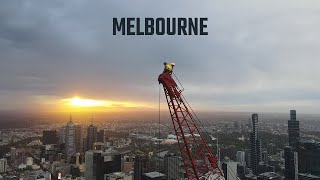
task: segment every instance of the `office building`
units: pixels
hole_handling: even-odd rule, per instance
[[[76,152],[78,153],[82,153],[83,151],[83,143],[82,130],[82,126],[80,125],[76,125],[75,128],[75,140]]]
[[[291,146],[286,146],[284,149],[285,167],[285,178],[288,180],[297,180],[298,178],[298,156],[297,152],[295,152]]]
[[[261,160],[261,140],[259,139],[258,132],[258,114],[252,114],[252,131],[250,134],[250,165],[253,172],[253,174],[258,175],[258,167],[259,163]]]
[[[57,131],[55,130],[44,130],[43,133],[42,139],[42,143],[43,145],[54,144],[58,144],[58,140]]]
[[[222,172],[223,170],[225,180],[238,180],[237,175],[237,162],[227,161],[222,163]]]
[[[134,180],[142,180],[142,176],[143,174],[148,172],[150,171],[150,167],[149,156],[147,155],[138,155],[135,157],[134,170]]]
[[[72,155],[73,157],[76,153],[75,130],[75,125],[72,121],[72,117],[70,115],[70,119],[68,123],[67,124],[65,131],[65,149],[66,153],[65,153],[67,161],[68,160],[70,160]]]
[[[298,151],[299,173],[306,173],[314,175],[320,175],[320,143],[312,140],[308,140],[310,141],[306,141],[300,142],[300,143]]]
[[[246,163],[238,163],[237,166],[237,174],[240,179],[244,179],[244,178],[246,174]]]
[[[106,173],[107,174],[118,172],[121,172],[121,155],[118,151],[110,149],[98,154],[97,157],[96,176],[96,180],[103,179]]]
[[[94,169],[93,165],[94,165],[93,159],[94,153],[91,149],[91,151],[86,151],[85,154],[85,179],[95,180],[93,179],[95,179],[94,174]]]
[[[102,130],[99,130],[97,134],[97,142],[105,142],[105,132],[102,128]]]
[[[299,132],[300,130],[299,125],[299,121],[297,121],[296,116],[296,111],[294,110],[290,110],[290,120],[288,120],[288,138],[289,146],[286,146],[284,149],[285,169],[285,178],[289,180],[289,179],[296,180],[298,179],[298,155],[297,151],[299,147]]]
[[[237,163],[238,162],[242,164],[244,164],[246,162],[245,157],[245,151],[237,151],[237,156],[236,154],[237,159]]]
[[[92,123],[87,129],[87,150],[93,150],[93,145],[96,141],[97,143],[97,127],[92,125]]]
[[[121,155],[118,151],[109,149],[109,150],[102,152],[104,151],[98,151],[92,150],[86,151],[85,156],[85,166],[86,168],[85,173],[85,179],[96,180],[104,179],[104,178],[107,174],[111,174],[117,172],[121,172]]]
[[[166,175],[166,179],[170,180],[173,179],[180,179],[180,157],[178,155],[174,154],[166,154],[164,157],[164,174]]]

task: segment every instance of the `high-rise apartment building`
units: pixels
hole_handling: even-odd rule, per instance
[[[300,130],[299,125],[299,121],[297,121],[296,116],[296,110],[290,110],[290,120],[288,120],[288,136],[289,146],[286,146],[284,150],[285,164],[285,178],[289,180],[289,179],[296,180],[298,179],[298,154],[297,152],[299,148],[299,136],[300,138],[299,132]]]
[[[294,149],[292,150],[297,150],[297,149],[299,142],[299,137],[300,137],[299,133],[300,129],[299,126],[299,122],[296,118],[296,110],[290,110],[290,120],[288,120],[288,129],[289,145]]]

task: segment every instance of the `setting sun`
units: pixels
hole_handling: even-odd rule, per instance
[[[74,98],[61,99],[64,103],[64,105],[69,106],[69,107],[74,109],[75,108],[77,109],[82,108],[80,109],[87,108],[92,108],[99,109],[107,107],[108,108],[134,108],[141,107],[143,106],[135,103],[128,102],[114,101],[98,99],[92,99],[76,97],[72,97]]]
[[[69,99],[70,105],[74,106],[87,107],[94,107],[103,106],[107,107],[105,106],[110,106],[111,104],[106,101],[98,100],[88,99],[84,99],[77,97],[73,97],[75,98]]]

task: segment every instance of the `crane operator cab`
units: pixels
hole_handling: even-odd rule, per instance
[[[169,63],[164,62],[164,68],[163,73],[159,75],[158,80],[161,85],[162,83],[164,87],[165,86],[168,91],[168,93],[178,97],[181,93],[180,89],[177,86],[177,85],[173,79],[171,75],[172,75],[173,68],[175,65],[175,63],[167,64]]]
[[[165,72],[163,73],[168,72],[171,76],[173,68],[175,65],[175,63],[168,64],[167,62],[164,62],[164,71],[162,72]]]

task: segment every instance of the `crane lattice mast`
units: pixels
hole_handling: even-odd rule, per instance
[[[179,87],[171,76],[171,72],[165,72],[159,75],[158,81],[162,84],[172,120],[174,129],[178,142],[178,144],[188,179],[224,179],[223,174],[220,168],[218,167],[216,157],[212,153],[206,142],[203,137],[200,127],[196,120],[190,112],[187,105]]]

